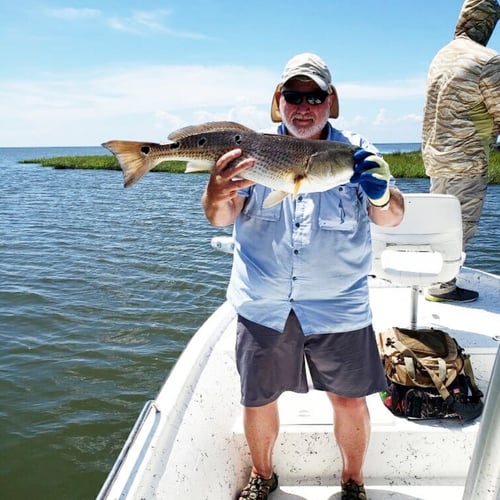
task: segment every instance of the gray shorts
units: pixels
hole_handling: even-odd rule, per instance
[[[314,388],[347,397],[360,397],[387,389],[386,381],[374,333],[371,325],[363,329],[347,332],[304,336],[296,315],[292,310],[282,333],[238,316],[236,350],[236,361],[241,383],[241,404],[250,407],[262,406],[276,400],[283,391],[308,392],[305,362],[307,362]]]

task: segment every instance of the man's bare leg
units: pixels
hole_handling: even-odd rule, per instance
[[[279,417],[277,401],[276,401],[260,407],[244,407],[244,429],[252,460],[252,475],[258,475],[264,479],[268,479],[273,475],[272,460],[272,456],[273,448],[279,432]]]
[[[359,398],[348,398],[336,395],[332,393],[327,393],[334,409],[334,434],[341,453],[343,464],[343,468],[341,476],[341,481],[346,482],[350,479],[354,480],[358,484],[364,483],[363,474],[363,465],[370,437],[370,417],[365,397]]]

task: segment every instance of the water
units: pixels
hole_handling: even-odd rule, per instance
[[[187,342],[207,316],[224,300],[231,258],[209,248],[211,236],[229,232],[208,226],[198,202],[207,178],[203,175],[150,174],[132,189],[123,190],[121,172],[61,170],[16,164],[17,160],[47,156],[104,153],[100,148],[44,148],[36,149],[0,149],[0,315],[0,497],[12,499],[94,499],[145,401],[154,397]],[[500,275],[499,247],[500,225],[495,209],[500,202],[500,186],[490,186],[479,232],[466,263]],[[400,181],[402,191],[428,191],[427,179]]]
[[[420,151],[421,143],[378,143],[374,144],[377,148],[382,154],[391,153],[397,153],[395,152],[403,153],[407,152]]]

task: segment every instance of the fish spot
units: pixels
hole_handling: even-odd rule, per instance
[[[202,147],[206,145],[207,141],[207,139],[203,137],[198,140],[198,146]]]
[[[142,154],[147,155],[150,153],[150,147],[145,145],[141,147],[140,150]]]
[[[239,145],[240,143],[241,145],[242,139],[241,134],[240,136],[239,134],[234,137],[235,143]]]

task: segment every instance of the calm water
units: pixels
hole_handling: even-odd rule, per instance
[[[207,176],[151,174],[131,189],[123,190],[121,172],[55,170],[34,165],[19,165],[16,160],[46,156],[104,153],[98,148],[5,149],[0,149],[0,326],[0,497],[11,499],[94,499],[145,401],[154,397],[188,340],[208,315],[224,300],[231,258],[210,249],[211,236],[225,232],[208,226],[198,203]],[[500,222],[496,214],[500,200],[500,187],[491,185],[480,229],[466,263],[500,275]],[[400,181],[402,191],[428,191],[428,180]]]

